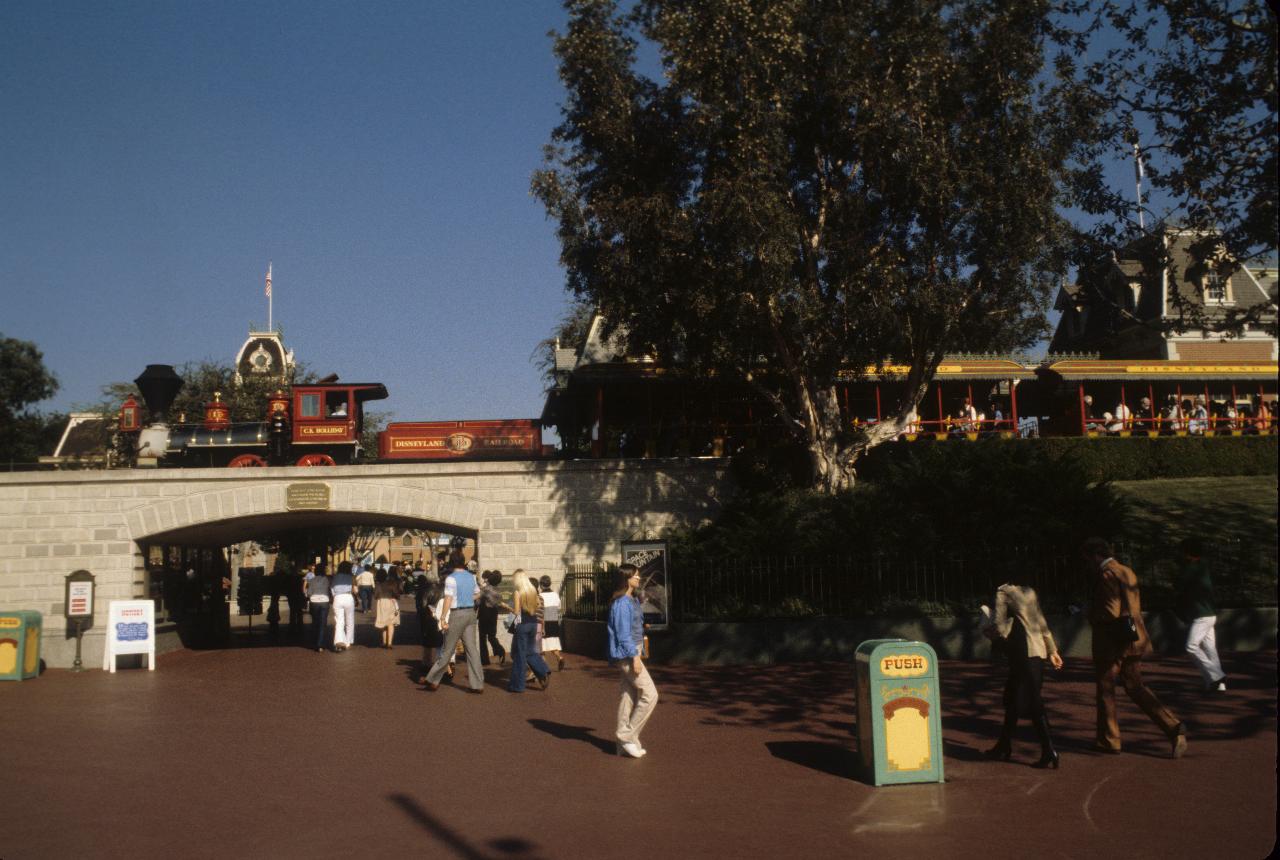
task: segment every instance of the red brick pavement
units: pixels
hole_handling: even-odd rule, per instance
[[[576,657],[545,693],[506,694],[504,672],[491,671],[486,696],[470,696],[447,686],[426,694],[410,678],[418,648],[402,645],[391,652],[361,646],[341,655],[274,646],[163,655],[156,672],[48,672],[37,680],[0,685],[0,784],[0,857],[381,857],[532,858],[881,856],[902,852],[947,857],[1265,857],[1274,843],[1276,802],[1276,667],[1274,654],[1227,655],[1233,690],[1210,700],[1198,695],[1190,663],[1171,657],[1150,662],[1150,684],[1191,727],[1189,755],[1173,762],[1163,738],[1121,694],[1126,754],[1113,757],[1088,753],[1093,724],[1088,662],[1076,661],[1046,683],[1046,696],[1063,753],[1060,772],[1028,768],[1038,751],[1026,726],[1015,763],[989,763],[977,757],[997,733],[1000,673],[986,663],[943,664],[946,784],[873,788],[854,778],[851,666],[834,664],[761,667],[655,667],[662,698],[644,741],[651,754],[641,761],[615,758],[609,733],[616,692],[615,675],[605,664]]]

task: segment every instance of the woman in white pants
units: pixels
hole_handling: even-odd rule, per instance
[[[355,628],[355,604],[354,595],[356,587],[350,561],[342,561],[332,580],[334,627],[334,650],[339,652],[347,650],[354,640]]]
[[[610,660],[619,668],[621,692],[617,714],[616,733],[618,754],[639,758],[647,753],[640,742],[640,734],[649,719],[658,700],[658,692],[642,661],[644,630],[643,613],[635,593],[640,584],[640,575],[636,565],[624,564],[619,567],[615,579],[615,588],[607,625]]]

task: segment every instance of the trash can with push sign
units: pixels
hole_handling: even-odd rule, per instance
[[[865,641],[856,650],[857,722],[859,754],[864,771],[875,785],[944,781],[939,684],[936,653],[928,644],[899,639]]]
[[[42,626],[42,616],[38,611],[21,610],[0,612],[0,680],[23,680],[39,675],[40,657],[40,642]]]

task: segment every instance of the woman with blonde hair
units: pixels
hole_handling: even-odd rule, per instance
[[[541,689],[545,690],[549,682],[550,669],[536,647],[535,640],[538,627],[537,615],[539,607],[538,593],[523,570],[517,569],[513,575],[515,591],[514,596],[515,625],[511,650],[511,671],[507,689],[511,692],[522,693],[525,689],[527,671],[532,671]]]
[[[1025,715],[1031,719],[1041,745],[1041,758],[1031,767],[1059,769],[1060,757],[1053,745],[1041,692],[1045,662],[1060,671],[1064,663],[1042,612],[1034,589],[1017,581],[1019,577],[1015,574],[1011,581],[999,586],[996,593],[995,608],[991,622],[984,632],[993,642],[999,642],[1005,647],[1009,668],[1003,698],[1005,712],[1001,732],[997,744],[983,754],[988,759],[1011,761],[1014,737],[1020,715]]]

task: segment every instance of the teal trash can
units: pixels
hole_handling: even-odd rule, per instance
[[[875,785],[936,782],[944,782],[938,664],[935,651],[928,644],[898,639],[864,641],[856,651],[857,719],[859,754],[864,771]]]
[[[0,611],[0,681],[11,680],[18,681],[38,676],[40,663],[40,646],[42,627],[42,615],[35,610]]]

